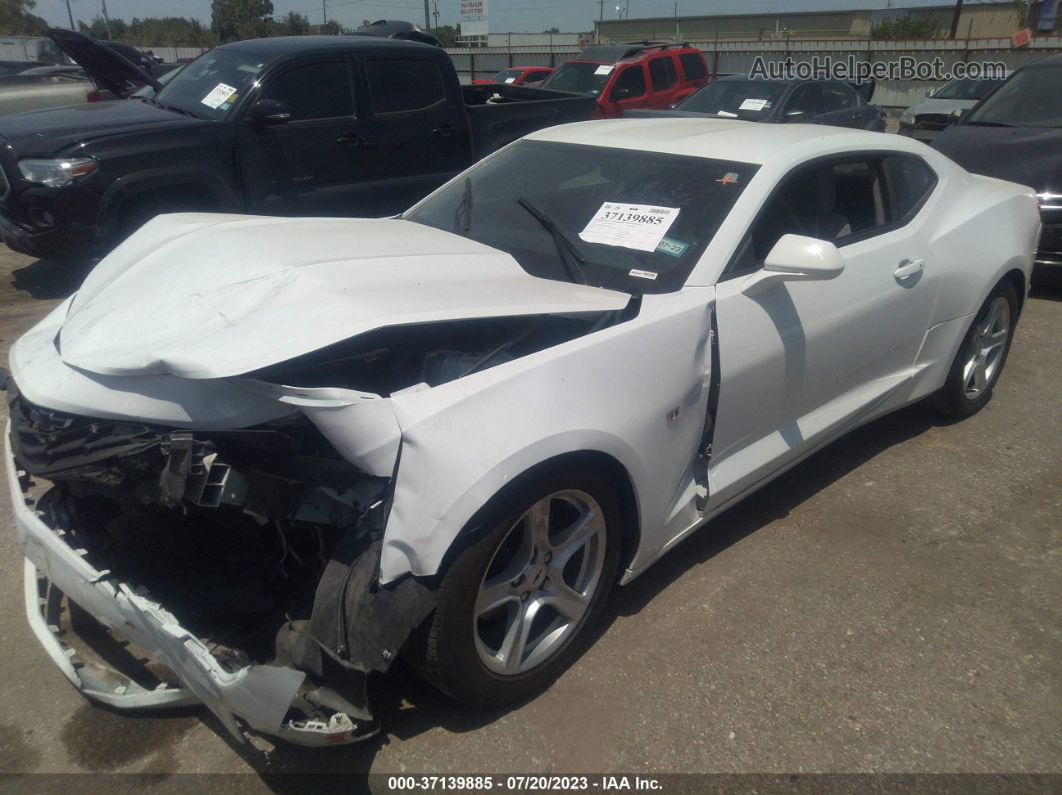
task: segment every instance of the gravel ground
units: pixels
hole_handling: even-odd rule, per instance
[[[385,734],[364,745],[313,752],[267,744],[235,745],[206,711],[130,717],[93,706],[72,689],[33,639],[22,612],[22,560],[16,548],[6,492],[0,500],[0,695],[0,772],[241,772],[244,789],[281,788],[271,772],[684,772],[1062,772],[1062,582],[1062,295],[1035,291],[1025,310],[1006,371],[988,408],[970,420],[948,425],[918,406],[887,417],[832,445],[684,543],[645,576],[615,593],[598,642],[574,667],[542,695],[515,709],[485,712],[456,706],[401,666],[371,687]],[[33,260],[0,250],[0,353],[81,280],[81,270]]]

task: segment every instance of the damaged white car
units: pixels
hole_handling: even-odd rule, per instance
[[[615,581],[629,582],[694,529],[834,438],[868,420],[923,398],[959,417],[983,407],[1000,375],[1025,295],[1039,228],[1036,199],[1029,188],[967,173],[943,156],[909,139],[819,126],[760,126],[721,120],[608,120],[553,128],[517,142],[475,166],[395,220],[286,219],[206,214],[166,215],[149,222],[98,265],[80,290],[16,343],[11,354],[8,480],[26,566],[26,605],[33,630],[65,675],[88,696],[122,709],[203,702],[238,739],[246,729],[308,745],[355,741],[378,730],[365,695],[365,679],[404,652],[428,679],[459,700],[477,704],[515,701],[546,685],[579,655]],[[68,624],[89,616],[104,627],[87,646]]]

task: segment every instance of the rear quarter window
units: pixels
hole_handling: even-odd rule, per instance
[[[937,177],[934,171],[922,160],[909,156],[891,156],[885,158],[885,166],[897,217],[902,222],[914,217],[931,194],[937,183]]]
[[[678,56],[683,70],[685,80],[692,81],[704,79],[707,75],[706,63],[703,56],[695,53],[688,53]]]

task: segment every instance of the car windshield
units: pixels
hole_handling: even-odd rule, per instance
[[[758,166],[745,163],[614,148],[522,140],[477,165],[402,216],[408,220],[454,232],[511,254],[526,272],[537,277],[580,282],[632,292],[668,292],[679,290]]]
[[[245,92],[264,65],[260,57],[235,53],[220,49],[215,49],[207,52],[179,71],[173,78],[157,95],[156,101],[159,105],[181,111],[194,116],[217,120],[222,119],[236,103],[241,92]]]
[[[588,94],[596,96],[602,92],[614,68],[614,64],[606,64],[582,62],[568,62],[560,66],[543,84],[542,88]]]
[[[753,120],[766,117],[782,98],[787,84],[761,81],[738,81],[722,80],[707,85],[678,104],[675,110],[704,113],[733,118],[745,118]]]
[[[964,78],[951,81],[930,95],[930,98],[937,99],[964,100],[978,100],[985,96],[990,90],[1002,81],[996,80]]]
[[[968,119],[968,124],[1055,128],[1062,127],[1062,65],[1025,68],[1018,72],[996,91],[973,110]]]
[[[513,83],[520,75],[522,70],[514,69],[509,70],[505,70],[497,73],[490,78],[494,83]]]
[[[156,92],[154,87],[146,84],[132,95],[133,98],[144,99],[149,99],[154,96]],[[181,70],[184,66],[179,66],[162,75],[157,78],[157,82],[162,86],[168,84]]]

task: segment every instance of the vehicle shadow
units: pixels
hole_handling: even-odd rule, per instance
[[[12,284],[15,289],[26,293],[36,299],[64,299],[78,290],[94,262],[82,260],[74,261],[38,260],[28,265],[12,271]]]
[[[829,485],[888,448],[917,436],[931,428],[953,423],[918,404],[878,420],[834,442],[763,489],[756,500],[745,501],[715,519],[703,532],[696,532],[633,583],[615,590],[593,640],[606,633],[615,619],[637,613],[679,577],[795,508]],[[314,787],[321,783],[319,776],[338,776],[369,773],[377,752],[388,743],[388,735],[402,741],[438,727],[455,734],[470,731],[486,726],[522,704],[493,709],[478,709],[458,704],[423,681],[400,659],[387,676],[373,677],[368,691],[374,712],[384,732],[364,743],[330,749],[302,748],[279,743],[270,752],[235,743],[213,716],[205,715],[204,721],[240,755],[272,791],[297,792],[307,787],[306,777],[312,774]]]

